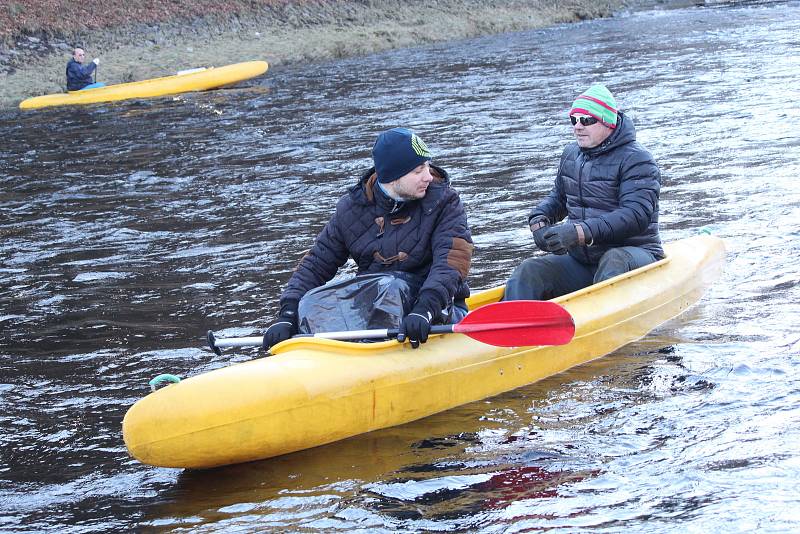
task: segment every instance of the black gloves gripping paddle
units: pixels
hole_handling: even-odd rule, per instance
[[[268,350],[274,345],[290,338],[298,332],[298,300],[286,300],[281,306],[279,314],[275,321],[270,326],[264,334],[263,339],[262,347]]]
[[[419,348],[420,343],[427,342],[431,327],[431,320],[440,316],[442,307],[438,299],[435,294],[429,291],[423,291],[419,295],[415,304],[411,312],[403,318],[400,327],[397,338],[398,342],[403,342],[407,337],[413,349]]]
[[[434,318],[440,319],[442,306],[434,292],[424,291],[419,295],[411,312],[402,319],[397,338],[402,343],[407,337],[414,349],[418,348],[420,344],[427,342],[431,328],[431,324]],[[269,349],[274,345],[293,337],[298,331],[298,300],[287,300],[282,303],[278,317],[269,327],[263,336],[262,348]]]

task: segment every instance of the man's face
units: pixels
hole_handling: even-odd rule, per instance
[[[429,163],[425,162],[398,179],[385,185],[388,185],[395,195],[405,200],[419,199],[424,197],[430,184],[433,180],[433,176],[431,175]]]
[[[77,62],[82,63],[85,57],[85,53],[84,50],[80,49],[75,49],[74,54],[74,58]]]
[[[596,120],[592,117],[584,115],[576,114],[571,116],[574,121],[573,130],[579,147],[584,148],[593,148],[605,141],[612,132],[612,129],[597,121],[590,125],[584,125],[584,122]]]

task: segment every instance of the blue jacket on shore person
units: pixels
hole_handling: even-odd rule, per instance
[[[552,254],[527,259],[518,266],[507,281],[504,300],[543,300],[560,296],[664,258],[658,227],[660,172],[651,154],[636,141],[636,133],[632,121],[619,110],[612,94],[605,86],[596,83],[574,101],[569,113],[576,141],[563,150],[553,189],[529,214],[528,221],[536,245],[541,250]]]
[[[99,59],[96,58],[86,66],[82,65],[85,57],[84,51],[77,47],[74,51],[73,56],[69,61],[66,68],[67,90],[72,91],[78,91],[93,83],[92,74],[99,63]]]
[[[301,260],[281,296],[281,311],[277,320],[263,337],[266,348],[297,333],[297,309],[299,300],[309,291],[330,281],[350,257],[356,262],[358,275],[396,271],[415,274],[425,278],[412,310],[403,320],[401,328],[415,347],[426,340],[432,323],[441,315],[441,311],[469,296],[469,288],[466,281],[474,248],[464,208],[458,194],[451,186],[447,171],[430,164],[430,152],[420,138],[405,128],[395,128],[381,133],[373,148],[374,164],[338,202],[335,213],[319,235],[311,249]]]

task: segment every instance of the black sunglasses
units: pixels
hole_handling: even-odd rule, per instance
[[[582,126],[590,126],[597,123],[599,120],[594,117],[588,116],[582,116],[578,117],[574,116],[570,116],[570,120],[573,126],[577,124],[579,120]]]

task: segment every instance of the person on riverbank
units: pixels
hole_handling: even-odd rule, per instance
[[[596,84],[577,97],[568,113],[576,140],[565,148],[562,154],[554,186],[548,195],[529,214],[528,223],[537,248],[550,254],[524,260],[514,271],[506,284],[504,300],[544,300],[560,296],[664,258],[658,226],[660,171],[650,153],[637,142],[633,122],[617,106],[614,96],[604,85]]]
[[[474,248],[464,209],[458,194],[451,186],[448,173],[431,162],[431,153],[421,138],[407,128],[394,128],[380,133],[372,149],[373,166],[340,198],[333,216],[316,239],[312,248],[300,261],[281,296],[279,316],[264,334],[263,347],[268,348],[298,333],[298,326],[310,321],[303,316],[303,304],[316,291],[326,290],[337,271],[351,256],[358,268],[357,275],[345,283],[345,290],[335,294],[342,297],[369,285],[371,278],[378,282],[372,289],[361,292],[362,297],[349,299],[350,311],[362,313],[364,307],[381,308],[379,301],[388,286],[401,286],[400,294],[411,294],[396,317],[400,324],[382,326],[400,328],[399,340],[408,339],[414,349],[427,341],[432,323],[456,323],[467,314],[465,300],[470,294],[466,281]],[[386,309],[378,309],[376,315],[386,316]],[[341,305],[332,315],[340,315]]]
[[[82,48],[75,48],[73,52],[72,58],[68,61],[66,69],[67,87],[67,91],[75,91],[92,88],[103,87],[105,84],[101,82],[94,82],[92,76],[100,62],[99,58],[94,58],[88,65],[84,66],[85,52]]]

